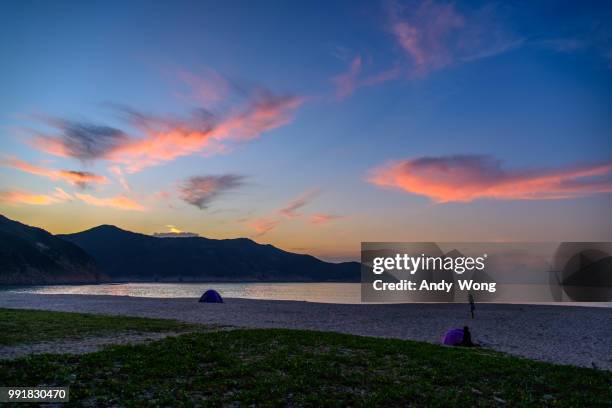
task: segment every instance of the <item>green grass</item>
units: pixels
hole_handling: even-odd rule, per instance
[[[110,347],[99,352],[79,356],[61,355],[42,355],[0,363],[0,385],[70,385],[71,405],[112,406],[330,406],[552,406],[612,406],[612,373],[592,369],[555,365],[516,358],[487,350],[449,348],[417,342],[307,331],[270,329],[266,330],[241,330],[186,334],[146,344]]]
[[[54,312],[33,310],[0,309],[0,345],[11,345],[36,342],[109,335],[120,333],[129,333],[183,331],[191,330],[194,326],[170,320],[117,316],[98,315],[77,313]]]

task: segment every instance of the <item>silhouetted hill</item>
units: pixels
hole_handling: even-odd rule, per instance
[[[0,215],[0,284],[38,284],[61,283],[93,283],[104,277],[98,275],[94,260],[83,250],[79,247],[54,236],[43,229],[28,226]]]
[[[62,235],[60,237],[77,245],[89,253],[96,261],[100,269],[114,281],[204,281],[208,280],[225,281],[358,281],[360,276],[359,263],[351,262],[335,264],[322,261],[312,256],[287,252],[270,245],[263,245],[245,238],[219,240],[200,237],[168,238],[160,238],[127,231],[108,225],[102,225],[79,233]]]

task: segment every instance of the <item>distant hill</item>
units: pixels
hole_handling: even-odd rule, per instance
[[[81,248],[71,243],[56,237],[42,229],[28,226],[0,215],[0,284],[38,284],[61,283],[92,283],[107,278],[98,273],[94,260]]]
[[[287,252],[270,245],[263,245],[245,238],[217,240],[200,237],[162,238],[126,231],[109,225],[103,225],[82,232],[58,236],[77,245],[89,253],[96,261],[101,271],[114,281],[284,281],[358,281],[360,277],[360,268],[358,262],[328,263],[311,256]]]

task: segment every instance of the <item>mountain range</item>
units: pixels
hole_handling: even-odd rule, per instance
[[[259,244],[247,238],[227,239],[212,239],[200,237],[161,238],[127,231],[111,225],[103,225],[84,231],[72,234],[53,235],[42,229],[28,226],[0,215],[0,284],[37,284],[148,281],[171,282],[222,281],[281,281],[288,282],[311,281],[358,281],[360,277],[359,262],[331,263],[325,262],[312,256],[288,252],[270,245]]]
[[[40,284],[63,283],[84,283],[105,280],[107,277],[100,273],[95,261],[86,251],[74,244],[59,238],[42,229],[28,226],[0,215],[0,284]]]

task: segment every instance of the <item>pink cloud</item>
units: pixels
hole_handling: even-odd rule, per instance
[[[396,79],[401,75],[401,71],[399,66],[395,66],[389,69],[384,70],[366,77],[362,81],[362,86],[371,86],[380,84],[389,81]]]
[[[412,74],[420,75],[452,65],[491,56],[502,53],[520,44],[522,40],[509,33],[503,26],[502,19],[498,18],[495,9],[490,5],[468,13],[462,13],[456,8],[454,3],[443,3],[430,0],[425,0],[417,3],[413,6],[409,7],[396,3],[391,9],[390,17],[391,21],[391,30],[398,44],[410,58],[413,65]]]
[[[254,93],[245,109],[235,114],[231,114],[227,119],[222,121],[215,129],[215,139],[232,139],[246,141],[256,138],[262,133],[282,126],[290,123],[293,118],[293,113],[305,100],[301,97],[286,95],[276,95],[264,89],[259,89]]]
[[[107,169],[116,176],[119,183],[126,192],[131,192],[131,187],[128,182],[120,166],[111,166]]]
[[[104,198],[100,198],[87,194],[75,193],[76,198],[90,205],[102,207],[107,207],[124,210],[137,211],[145,211],[146,207],[129,198],[125,196],[120,196]]]
[[[81,171],[63,170],[59,170],[59,178],[63,179],[71,184],[81,187],[85,187],[90,184],[107,184],[108,180],[105,176],[97,175],[89,172]]]
[[[295,199],[291,201],[284,207],[278,211],[279,213],[287,218],[295,218],[300,216],[301,214],[296,211],[305,206],[311,202],[315,197],[319,195],[319,190],[312,190],[304,193]]]
[[[230,92],[231,86],[228,80],[213,69],[206,68],[200,76],[186,70],[180,69],[175,74],[181,82],[187,86],[187,96],[192,99],[205,105],[210,105],[221,102],[230,96]]]
[[[171,198],[171,196],[170,192],[162,190],[161,191],[157,191],[153,196],[155,199],[162,200],[167,200]]]
[[[348,72],[343,73],[335,76],[332,80],[336,87],[336,96],[339,98],[343,98],[354,92],[358,85],[358,78],[361,73],[362,67],[362,60],[360,56],[356,56],[351,62]]]
[[[363,69],[361,56],[356,56],[351,62],[348,71],[332,78],[332,82],[334,83],[336,90],[335,92],[338,99],[342,99],[353,93],[357,88],[376,85],[395,79],[399,76],[400,72],[399,67],[395,67],[372,75],[365,75],[362,73]]]
[[[191,155],[200,152],[216,153],[227,151],[226,143],[234,141],[247,141],[258,138],[261,134],[287,124],[292,120],[294,110],[302,104],[302,98],[291,96],[280,96],[261,91],[251,98],[246,107],[219,120],[213,117],[193,117],[188,121],[166,120],[154,117],[139,116],[139,126],[145,137],[133,139],[114,150],[107,156],[108,160],[124,164],[127,172],[135,172],[147,167],[174,160],[179,157]]]
[[[31,146],[40,151],[46,153],[59,157],[71,157],[71,154],[67,150],[66,145],[59,139],[53,136],[41,135],[43,134],[37,136],[28,142]]]
[[[544,170],[504,170],[500,162],[487,156],[448,156],[446,157],[428,157],[391,162],[373,170],[367,179],[370,183],[380,186],[399,189],[411,193],[428,197],[437,202],[467,202],[483,198],[509,200],[548,199],[560,199],[589,196],[595,194],[612,192],[612,164],[605,164]]]
[[[22,204],[31,205],[49,205],[58,203],[69,200],[72,198],[71,196],[61,189],[56,189],[55,194],[39,194],[21,190],[8,190],[0,191],[0,202],[2,202],[11,205],[18,205]]]
[[[464,17],[457,12],[453,4],[437,4],[431,1],[422,1],[418,7],[409,11],[407,19],[397,19],[393,24],[392,28],[397,40],[400,45],[412,58],[415,66],[418,71],[440,68],[453,62],[453,51],[449,43],[452,33],[464,27],[466,23]]]
[[[31,205],[48,205],[71,201],[77,199],[89,205],[114,208],[123,210],[140,211],[147,210],[144,206],[125,196],[120,196],[104,198],[99,198],[88,194],[74,193],[73,196],[57,186],[52,194],[42,194],[34,193],[22,190],[8,190],[0,191],[0,202],[13,205],[18,205],[22,204]]]
[[[270,218],[258,218],[249,221],[248,224],[250,226],[256,231],[256,236],[261,236],[267,233],[277,227],[281,220]]]
[[[74,185],[81,187],[85,187],[90,184],[106,184],[110,181],[104,176],[98,175],[90,172],[69,170],[58,170],[41,167],[26,162],[13,157],[1,161],[4,166],[15,168],[24,172],[48,178],[52,180],[62,180]]]
[[[343,218],[343,216],[331,214],[325,214],[319,213],[317,214],[313,214],[310,219],[310,223],[317,225],[322,224],[326,224],[332,221]]]
[[[314,190],[306,191],[288,203],[282,208],[274,212],[268,216],[254,219],[246,220],[247,225],[254,229],[258,235],[255,236],[261,236],[274,229],[285,219],[293,219],[303,216],[298,210],[309,204],[312,200],[320,194],[319,190]],[[327,220],[320,220],[320,222],[324,222]]]
[[[248,94],[242,93],[231,100],[235,104],[226,108],[223,112],[214,114],[204,109],[195,110],[188,118],[170,118],[143,114],[134,110],[126,108],[120,109],[137,132],[133,135],[109,126],[42,117],[43,122],[56,130],[55,134],[38,133],[31,142],[32,146],[47,153],[62,157],[73,157],[84,161],[91,160],[108,160],[115,166],[122,165],[121,172],[134,173],[146,167],[157,165],[174,160],[180,157],[196,154],[210,155],[228,152],[235,143],[242,143],[258,138],[264,133],[286,125],[292,121],[294,113],[304,102],[304,98],[298,96],[283,94],[277,94],[260,87],[251,89]],[[195,87],[204,87],[193,75],[183,74],[186,81]],[[216,93],[206,97],[214,99],[221,96]],[[200,89],[193,92],[213,92]]]
[[[54,194],[53,195],[57,198],[62,201],[70,201],[74,199],[74,197],[62,189],[58,187],[56,187],[55,190],[56,190]]]

